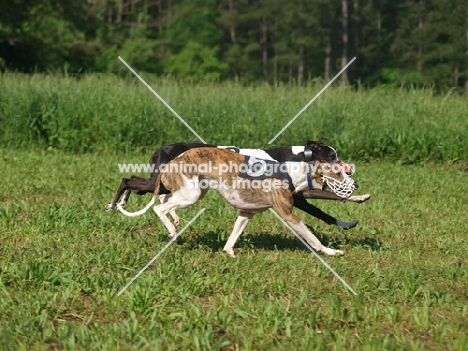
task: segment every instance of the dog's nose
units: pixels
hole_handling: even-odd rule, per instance
[[[346,175],[351,176],[352,176],[354,172],[353,173],[353,168],[349,165],[341,161],[339,161],[339,165],[340,165],[342,170]]]

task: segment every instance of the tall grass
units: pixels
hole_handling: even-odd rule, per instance
[[[125,151],[139,149],[147,153],[164,144],[197,139],[139,80],[105,75],[85,75],[79,78],[50,75],[1,74],[0,79],[0,146],[14,148],[38,147],[60,149],[76,153],[103,151]],[[305,139],[321,139],[338,148],[342,158],[358,160],[380,159],[410,163],[433,161],[468,160],[468,149],[464,146],[468,137],[468,105],[465,98],[453,95],[435,96],[430,89],[417,90],[377,88],[373,90],[329,87],[272,145],[301,145]],[[209,143],[266,148],[268,142],[322,88],[322,84],[312,84],[306,87],[267,86],[249,87],[234,83],[210,84],[190,84],[147,76],[143,76],[156,91]]]

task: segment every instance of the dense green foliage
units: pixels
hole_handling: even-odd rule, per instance
[[[359,191],[374,194],[364,205],[316,200],[321,208],[343,219],[358,219],[360,224],[350,231],[342,231],[299,213],[321,239],[331,247],[345,249],[345,257],[323,257],[360,295],[354,298],[292,235],[269,211],[254,217],[237,244],[237,258],[233,260],[221,251],[234,222],[237,212],[214,192],[192,208],[179,211],[182,227],[203,207],[208,208],[171,247],[121,295],[116,295],[154,256],[169,240],[165,229],[153,212],[134,220],[115,212],[105,213],[102,208],[112,197],[121,179],[116,163],[147,160],[139,154],[73,155],[56,151],[27,152],[1,150],[2,182],[0,189],[0,343],[5,350],[373,350],[468,350],[468,268],[467,263],[468,199],[466,195],[466,171],[450,166],[406,166],[377,162],[358,164],[355,178],[360,184]],[[142,208],[150,198],[133,196],[128,206],[132,210]]]
[[[438,90],[453,87],[468,88],[467,23],[467,3],[459,0],[190,0],[0,0],[0,69],[18,70],[23,72],[64,70],[70,72],[129,72],[116,58],[120,55],[137,70],[164,75],[168,74],[191,80],[237,79],[243,82],[263,81],[275,84],[279,82],[300,85],[316,77],[328,79],[338,72],[345,62],[356,56],[357,60],[346,72],[351,83],[364,82],[373,86],[381,82],[394,85],[436,86]]]
[[[307,139],[321,139],[336,147],[341,155],[353,160],[381,159],[411,163],[431,161],[468,161],[468,149],[465,144],[468,139],[468,105],[463,97],[450,94],[444,96],[436,95],[429,89],[417,90],[374,88],[373,90],[329,87],[271,146],[267,144],[307,103],[323,87],[320,82],[305,87],[269,86],[247,87],[233,83],[179,84],[176,80],[158,79],[153,76],[144,76],[158,93],[209,143],[265,148],[286,145],[300,145]],[[77,153],[90,152],[140,150],[148,157],[159,146],[174,142],[198,140],[139,80],[124,79],[109,75],[86,75],[78,79],[53,75],[34,75],[2,74],[0,78],[0,147],[31,148],[35,147],[59,149]]]

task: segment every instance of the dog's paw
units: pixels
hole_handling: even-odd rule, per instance
[[[364,194],[366,195],[362,195],[350,196],[349,198],[345,199],[350,202],[361,203],[362,203],[370,199],[371,197],[371,195],[369,194]]]
[[[115,206],[115,204],[111,202],[112,203],[107,204],[104,209],[106,213],[107,212],[108,212],[112,210]]]
[[[322,252],[325,254],[330,256],[341,255],[341,256],[344,255],[344,252],[340,250],[337,250],[325,247],[321,247],[323,248],[319,251]]]
[[[345,256],[343,255],[345,254],[344,251],[340,250],[333,250],[335,251],[335,255]]]
[[[231,249],[224,249],[223,251],[227,253],[231,258],[236,258],[236,256],[235,256],[233,248],[229,248]]]
[[[347,222],[339,220],[336,220],[336,225],[340,228],[346,230],[348,230],[354,228],[358,223],[357,221]]]

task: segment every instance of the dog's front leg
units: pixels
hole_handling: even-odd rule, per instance
[[[326,247],[322,245],[318,238],[309,231],[306,226],[294,212],[293,207],[293,199],[292,195],[287,196],[285,193],[283,196],[274,196],[272,200],[282,219],[288,223],[297,233],[303,237],[312,248],[318,252],[322,252],[328,255],[344,254],[343,251],[331,249]],[[278,193],[272,193],[273,195]]]
[[[290,221],[287,221],[290,226],[298,233],[303,237],[312,248],[318,252],[323,252],[324,254],[332,256],[337,255],[344,255],[344,251],[329,248],[321,244],[317,237],[308,230],[305,224],[301,221],[298,223],[294,223]]]
[[[235,258],[235,256],[233,248],[237,240],[245,228],[250,219],[255,214],[243,212],[241,211],[235,223],[233,230],[230,235],[227,242],[224,247],[223,250],[224,251],[230,255],[231,257]]]

